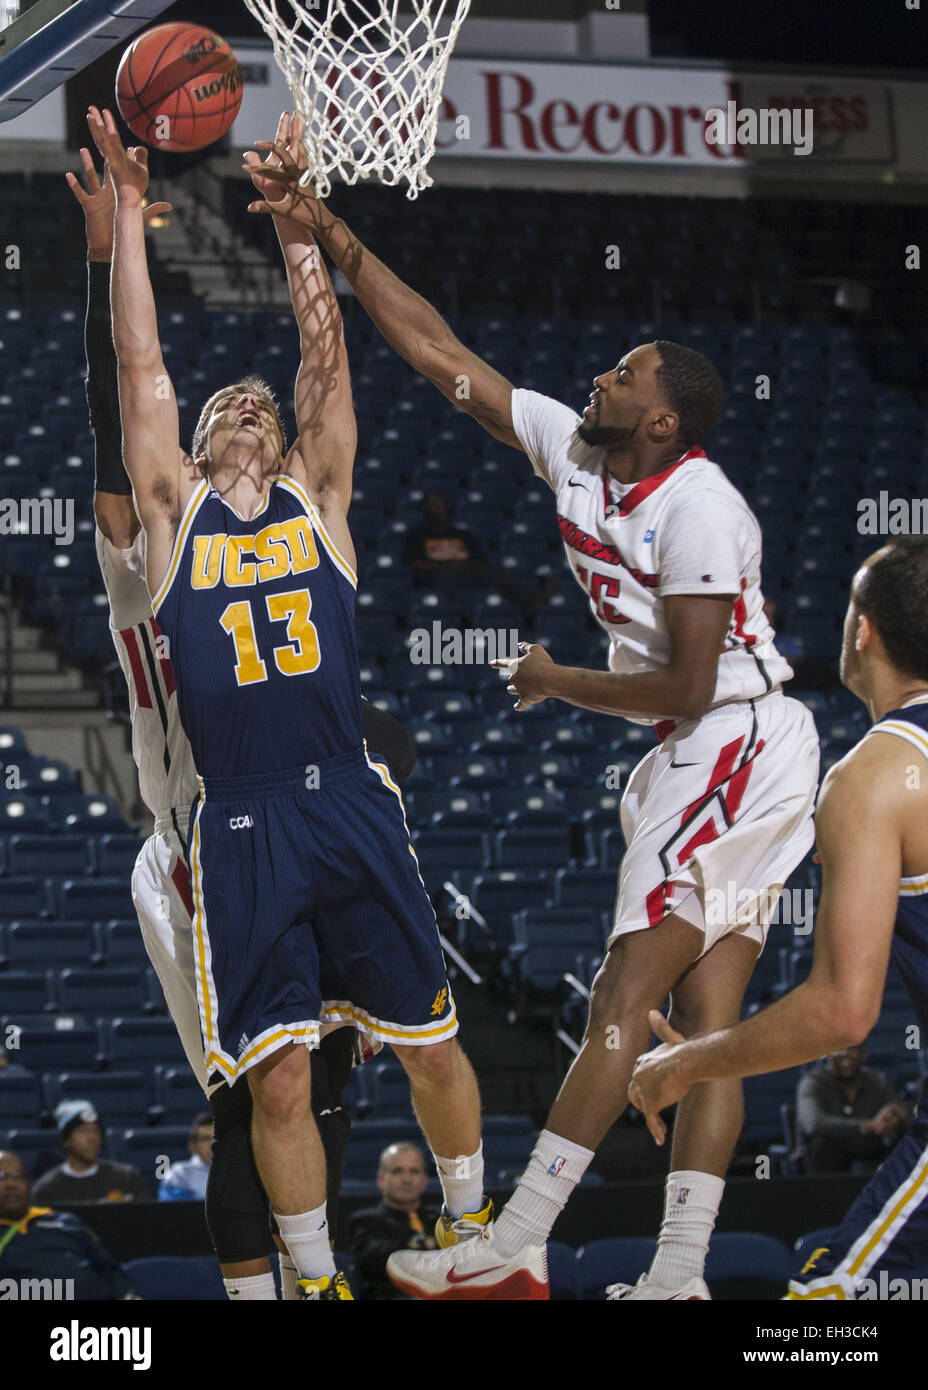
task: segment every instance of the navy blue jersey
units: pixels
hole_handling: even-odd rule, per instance
[[[362,746],[362,713],[354,615],[357,580],[352,568],[336,551],[305,491],[291,479],[282,477],[273,481],[263,505],[251,520],[242,520],[206,480],[195,490],[181,521],[167,573],[151,607],[170,643],[170,657],[177,680],[179,712],[202,778],[252,776],[314,763]]]
[[[928,1029],[928,874],[900,879],[900,893],[892,945],[892,954],[908,990],[922,1031]],[[914,699],[901,708],[889,712],[874,724],[870,732],[888,732],[905,739],[928,760],[928,697],[921,696]]]

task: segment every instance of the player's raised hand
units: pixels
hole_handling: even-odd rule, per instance
[[[325,205],[314,196],[311,187],[301,185],[299,181],[307,166],[306,152],[302,142],[304,126],[302,119],[297,113],[284,112],[280,119],[274,142],[258,141],[255,150],[246,151],[243,157],[243,168],[251,177],[256,188],[263,196],[263,201],[251,202],[247,211],[292,218],[312,228],[319,226]],[[258,150],[266,151],[266,158],[262,161]]]
[[[660,1046],[638,1058],[632,1076],[628,1092],[629,1101],[644,1114],[650,1133],[659,1146],[665,1142],[667,1130],[660,1114],[662,1110],[682,1099],[690,1089],[690,1084],[680,1076],[678,1067],[681,1045],[685,1044],[685,1038],[673,1029],[659,1011],[653,1009],[649,1014],[649,1021],[654,1032],[662,1041]]]
[[[105,160],[117,201],[124,200],[135,206],[140,206],[148,186],[149,178],[146,148],[133,146],[127,150],[122,144],[112,112],[91,106],[88,112],[88,125],[96,147]]]
[[[502,659],[494,660],[489,664],[505,673],[508,677],[507,692],[518,696],[514,709],[518,712],[546,699],[549,693],[545,685],[546,667],[554,666],[553,659],[541,645],[521,642],[518,647],[522,654],[519,658],[508,660]]]
[[[98,175],[89,149],[81,147],[80,153],[84,174],[85,185],[71,171],[64,176],[75,197],[84,210],[88,247],[92,255],[108,259],[112,249],[115,206],[115,194],[106,164],[101,179]],[[170,212],[173,206],[165,201],[145,207],[144,214],[146,222],[157,216]],[[147,152],[142,150],[142,161],[147,173]]]

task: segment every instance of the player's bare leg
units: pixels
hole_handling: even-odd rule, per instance
[[[409,1078],[414,1110],[431,1149],[443,1188],[445,1212],[451,1224],[469,1216],[481,1216],[483,1225],[489,1215],[489,1204],[483,1200],[483,1162],[480,1131],[480,1101],[477,1081],[470,1063],[457,1041],[453,1039],[429,1046],[396,1046],[394,1050]]]
[[[708,1297],[702,1278],[709,1243],[724,1188],[724,1178],[742,1126],[744,1110],[741,1078],[703,1083],[693,1088],[677,1108],[673,1131],[670,1168],[666,1184],[664,1213],[656,1255],[644,1282],[637,1287],[635,1296],[660,1297],[659,1291],[675,1293],[689,1289],[689,1297]],[[741,934],[724,937],[688,971],[673,990],[671,1025],[689,1037],[738,1023],[743,997],[761,947]],[[623,1293],[623,1287],[614,1286],[613,1299]]]
[[[302,1279],[334,1278],[336,1270],[330,1249],[325,1211],[326,1185],[325,1155],[311,1107],[311,1075],[309,1050],[301,1045],[284,1046],[247,1073],[253,1101],[252,1144],[255,1159],[276,1223]]]

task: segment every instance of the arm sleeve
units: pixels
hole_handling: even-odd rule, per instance
[[[752,552],[756,549],[751,520],[728,500],[717,493],[707,491],[675,508],[661,526],[659,562],[660,584],[656,592],[661,598],[673,595],[706,595],[741,594],[741,580],[750,572]]]
[[[91,261],[88,265],[88,299],[85,326],[85,347],[87,363],[86,392],[95,447],[95,490],[131,496],[132,487],[122,461],[121,427],[118,394],[117,362],[112,335],[109,286],[110,264]]]
[[[117,549],[97,527],[95,539],[98,560],[110,608],[110,627],[115,632],[133,627],[152,618],[151,600],[145,578],[144,532],[140,531],[131,547],[125,550]]]
[[[569,459],[568,452],[580,419],[569,407],[539,393],[522,389],[515,389],[512,394],[511,407],[514,431],[534,470],[556,492],[570,473],[576,470],[577,464]]]

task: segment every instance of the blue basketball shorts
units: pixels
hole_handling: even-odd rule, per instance
[[[928,1113],[922,1110],[850,1207],[842,1222],[790,1282],[787,1299],[882,1300],[928,1298]]]
[[[320,1026],[346,1022],[374,1038],[397,1045],[430,1045],[453,1037],[458,1027],[434,914],[410,842],[400,795],[383,764],[372,763],[362,748],[309,766],[250,778],[202,779],[190,826],[188,848],[194,904],[194,950],[198,1001],[207,1075],[217,1071],[230,1083],[276,1050],[292,1042],[317,1046]]]

